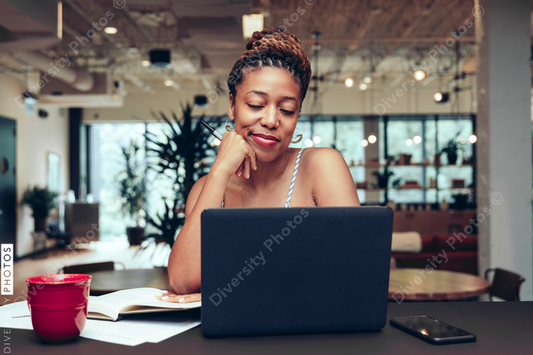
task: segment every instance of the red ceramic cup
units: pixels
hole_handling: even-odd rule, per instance
[[[87,317],[87,308],[91,276],[83,274],[53,274],[33,277],[26,280],[28,288],[27,300],[31,315],[32,325],[37,335],[43,340],[49,342],[64,342],[72,340],[79,336],[85,325]]]

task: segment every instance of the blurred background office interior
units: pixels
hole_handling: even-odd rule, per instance
[[[425,268],[428,257],[446,248],[451,258],[440,269],[483,276],[486,269],[501,267],[525,277],[519,298],[533,301],[532,134],[532,26],[530,1],[467,0],[463,1],[321,0],[0,0],[0,235],[2,242],[14,244],[16,260],[28,260],[55,250],[113,248],[153,244],[158,266],[165,266],[165,258],[184,219],[184,207],[192,183],[208,171],[216,155],[217,141],[197,124],[202,116],[223,134],[228,108],[227,76],[254,30],[280,26],[298,36],[310,58],[313,75],[298,123],[304,139],[292,147],[330,147],[339,151],[346,160],[363,205],[387,205],[395,210],[394,231],[421,235],[418,250],[393,250],[393,268]],[[51,200],[40,217],[38,199]]]

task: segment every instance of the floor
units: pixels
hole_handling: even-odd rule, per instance
[[[33,256],[27,257],[15,262],[13,271],[14,275],[14,295],[7,296],[3,295],[0,304],[1,305],[19,301],[26,299],[27,287],[25,281],[27,278],[40,275],[58,273],[64,266],[71,265],[104,261],[113,261],[123,263],[127,269],[144,268],[152,268],[155,266],[166,266],[170,249],[169,245],[162,243],[157,245],[152,241],[146,241],[140,246],[131,246],[126,242],[92,242],[89,244],[76,246],[78,248],[62,249],[52,249]]]

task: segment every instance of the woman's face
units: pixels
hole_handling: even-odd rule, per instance
[[[253,147],[259,161],[271,161],[283,154],[292,140],[298,117],[301,102],[300,87],[288,71],[279,68],[265,67],[260,69],[246,73],[243,80],[236,90],[235,100],[230,96],[229,118],[235,122],[235,130]]]

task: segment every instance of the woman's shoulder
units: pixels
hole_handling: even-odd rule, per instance
[[[320,179],[325,178],[329,179],[333,176],[342,172],[348,170],[347,164],[341,154],[336,149],[325,147],[311,147],[305,149],[302,153],[300,164],[303,172],[307,177],[313,177],[320,180]]]
[[[326,147],[310,147],[305,149],[302,153],[302,161],[306,161],[306,164],[310,164],[314,166],[322,166],[326,164],[333,163],[333,164],[344,163],[345,165],[345,161],[341,154],[336,150],[332,148]]]

